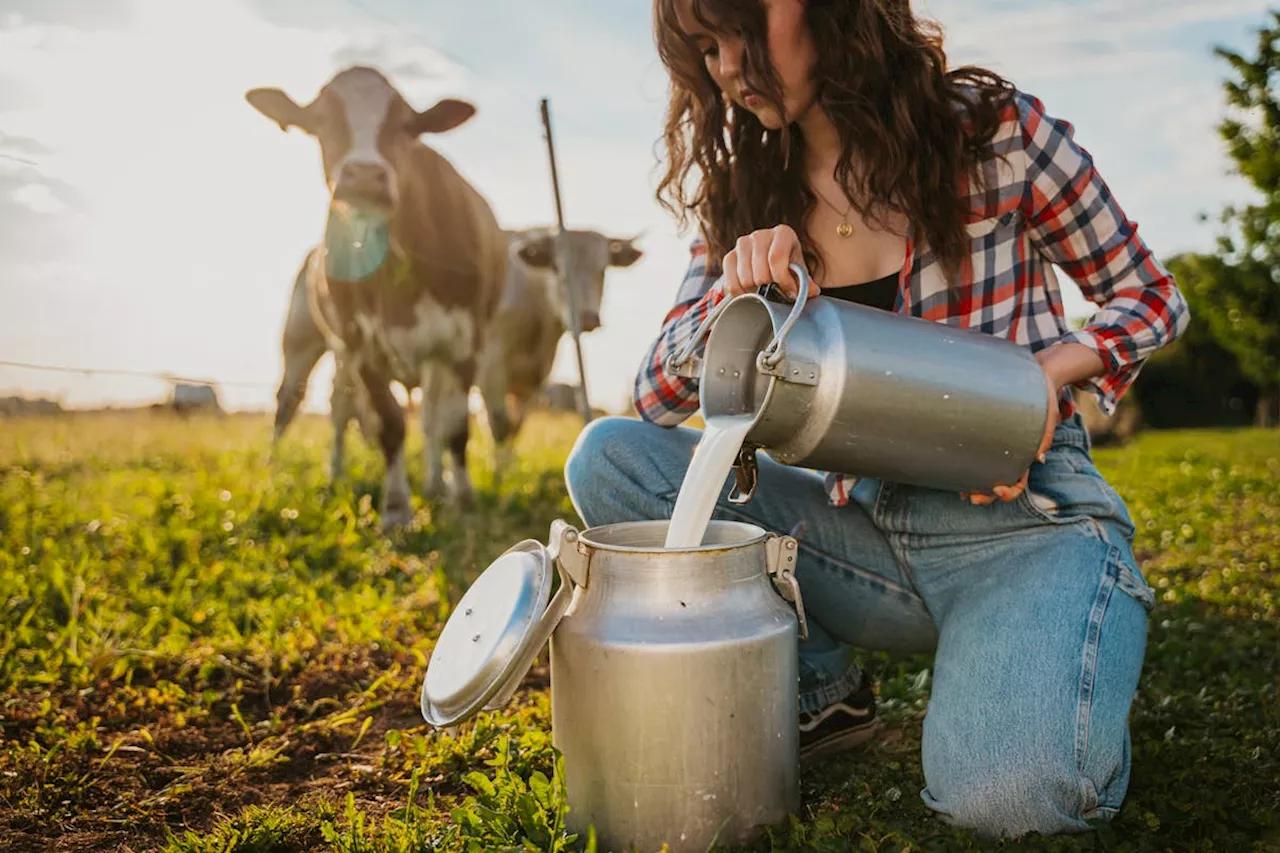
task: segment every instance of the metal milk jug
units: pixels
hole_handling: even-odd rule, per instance
[[[790,265],[801,285],[792,307],[769,300],[762,293],[741,295],[718,305],[689,342],[665,364],[669,372],[699,380],[703,416],[748,415],[756,418],[734,471],[739,479],[731,499],[744,504],[755,490],[755,449],[764,448],[773,459],[785,464],[940,489],[974,492],[1017,481],[1033,462],[1051,415],[1046,377],[1031,351],[1005,339],[831,298],[806,298],[810,279],[802,265]],[[702,357],[695,353],[705,338]]]
[[[637,850],[706,851],[711,844],[742,844],[798,809],[798,640],[805,634],[802,602],[794,575],[798,543],[749,524],[712,520],[701,548],[664,550],[668,521],[624,523],[578,531],[561,520],[552,525],[548,548],[531,539],[513,546],[479,576],[455,607],[432,652],[421,690],[422,717],[434,727],[450,727],[484,709],[499,708],[509,700],[544,643],[550,641],[552,740],[563,756],[569,830],[581,834],[594,824],[600,850]],[[552,598],[552,576],[558,573],[562,584]]]

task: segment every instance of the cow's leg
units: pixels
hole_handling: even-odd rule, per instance
[[[368,397],[360,383],[352,383],[356,422],[360,431],[365,440],[372,444],[377,444],[379,429],[377,417],[369,402]]]
[[[475,382],[475,359],[467,359],[445,373],[453,381],[446,385],[441,397],[441,410],[440,421],[445,439],[448,443],[451,466],[452,494],[456,503],[465,506],[471,505],[474,499],[474,489],[467,467],[466,455],[469,438],[470,417],[468,401],[470,389]]]
[[[345,451],[347,427],[351,419],[356,416],[357,395],[361,392],[358,386],[359,378],[346,359],[335,354],[335,370],[330,398],[331,420],[333,432],[333,444],[331,449],[330,470],[331,480],[335,482],[343,478],[345,474]]]
[[[306,260],[296,275],[282,336],[281,346],[284,364],[284,372],[276,394],[277,405],[275,414],[272,447],[273,457],[280,441],[295,416],[304,397],[309,378],[319,360],[328,348],[322,332],[311,317],[307,300]]]
[[[323,340],[290,341],[287,335],[283,345],[284,371],[276,393],[276,407],[271,448],[272,459],[276,456],[280,442],[296,415],[301,403],[305,397],[308,383],[315,366],[327,350]]]
[[[446,367],[437,362],[430,362],[421,367],[421,397],[420,420],[423,437],[423,495],[432,499],[439,498],[445,494],[442,432],[439,418],[441,393],[444,383],[442,375]]]
[[[527,412],[528,397],[517,394],[511,394],[509,398],[510,422],[510,440],[514,441],[515,437],[519,434],[526,416]]]
[[[276,394],[276,406],[272,445],[273,452],[294,418],[304,398],[309,378],[319,360],[325,351],[325,345],[321,341],[318,345],[310,345],[304,348],[284,347],[284,372]]]
[[[514,432],[508,407],[508,387],[502,354],[496,348],[484,352],[478,373],[478,386],[485,405],[486,415],[495,448],[495,459],[494,478],[495,484],[500,484],[512,461]]]
[[[426,365],[422,373],[422,427],[424,435],[424,493],[435,498],[445,492],[444,451],[447,444],[451,461],[449,496],[460,505],[469,505],[475,493],[465,465],[465,453],[469,429],[467,397],[475,373],[474,362],[469,361],[460,366],[437,362]]]
[[[383,530],[388,531],[410,523],[412,517],[405,459],[405,422],[403,410],[391,389],[389,376],[362,364],[359,375],[371,407],[378,421],[379,440],[386,465],[380,511]]]
[[[505,438],[497,453],[497,465],[504,476],[514,462],[515,452],[515,441],[521,429],[525,416],[526,397],[515,391],[506,393],[503,402],[506,426]]]

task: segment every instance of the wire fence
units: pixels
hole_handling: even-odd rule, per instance
[[[79,367],[0,359],[0,367],[6,367],[81,376],[108,376],[144,378],[179,384],[201,385],[205,386],[256,389],[274,389],[278,383],[259,381],[212,379],[185,376],[165,371]]]

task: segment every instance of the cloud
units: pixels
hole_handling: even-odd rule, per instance
[[[5,16],[0,19],[0,29],[17,27],[31,23],[58,23],[85,30],[114,29],[128,26],[134,19],[133,3],[129,0],[7,0],[4,10]]]
[[[68,205],[54,193],[48,184],[40,183],[29,183],[14,191],[11,196],[14,201],[34,213],[48,215],[61,213],[68,209]]]
[[[20,75],[0,74],[0,114],[12,110],[31,109],[41,106],[41,100],[30,84],[29,80]],[[0,34],[5,33],[4,29],[0,27]]]
[[[250,7],[257,18],[266,23],[285,28],[318,31],[348,30],[352,25],[367,25],[371,16],[356,3],[348,0],[251,0]]]
[[[442,85],[455,85],[466,77],[466,71],[435,51],[402,39],[396,39],[383,35],[349,43],[333,53],[332,61],[335,66],[366,65],[380,69],[398,86],[414,86],[425,82]]]
[[[76,227],[84,223],[84,200],[75,188],[61,181],[49,178],[30,168],[10,170],[0,160],[0,267],[10,274],[26,264],[64,256],[76,243]]]
[[[1073,42],[1155,44],[1164,40],[1168,33],[1188,26],[1215,22],[1242,16],[1261,16],[1268,8],[1266,0],[1074,0],[1070,2],[968,2],[964,0],[934,0],[923,4],[922,13],[938,20],[950,36],[961,33],[978,38],[985,32],[987,43],[997,50],[1017,49],[1018,45],[1005,41],[1012,36],[1034,36],[1029,47]]]
[[[1210,249],[1214,234],[1195,219],[1200,209],[1215,209],[1246,190],[1242,182],[1225,176],[1227,157],[1215,129],[1224,111],[1220,81],[1228,68],[1211,54],[1214,43],[1245,43],[1265,17],[1267,0],[1078,0],[1074,2],[970,2],[966,0],[930,0],[924,13],[935,17],[944,25],[949,59],[955,64],[978,63],[1008,76],[1022,89],[1040,97],[1049,113],[1073,122],[1077,141],[1089,151],[1127,213],[1141,224],[1140,231],[1161,257],[1184,249]]]
[[[30,137],[8,134],[0,131],[0,152],[7,153],[28,158],[38,158],[50,152],[48,147],[38,140]]]

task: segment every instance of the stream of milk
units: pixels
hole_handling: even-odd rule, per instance
[[[670,523],[665,545],[667,549],[697,547],[701,545],[717,501],[744,441],[753,423],[753,415],[708,417],[702,438],[696,449],[680,489]]]

